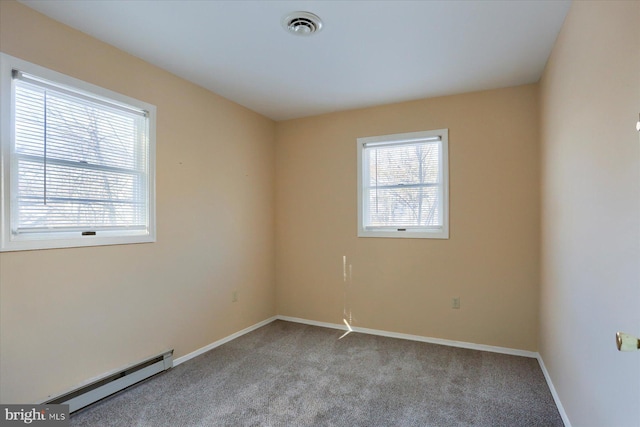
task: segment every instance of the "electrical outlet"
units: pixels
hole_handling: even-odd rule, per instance
[[[460,309],[460,298],[458,297],[454,297],[452,300],[452,308],[455,309]]]
[[[233,291],[232,296],[232,302],[237,302],[238,300],[238,291]]]

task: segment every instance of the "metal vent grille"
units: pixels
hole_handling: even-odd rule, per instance
[[[295,12],[290,14],[283,19],[283,25],[287,31],[295,35],[308,36],[321,30],[323,25],[321,20],[317,15],[307,12]]]

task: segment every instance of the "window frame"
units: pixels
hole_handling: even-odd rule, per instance
[[[438,239],[449,239],[449,187],[448,128],[433,130],[357,138],[357,237],[388,238],[415,238]],[[365,146],[370,143],[396,145],[406,145],[436,137],[440,137],[440,156],[439,160],[441,176],[442,198],[442,227],[426,228],[394,226],[388,227],[368,227],[364,225],[367,206],[363,185],[366,180],[367,171],[363,163],[366,158],[364,154]]]
[[[126,244],[156,242],[155,170],[156,106],[86,82],[0,52],[0,186],[2,193],[0,200],[0,252]],[[146,230],[97,230],[95,235],[85,235],[77,231],[47,231],[16,234],[12,232],[12,217],[15,213],[14,193],[16,184],[14,175],[17,168],[15,150],[15,96],[13,70],[18,70],[54,83],[65,89],[84,95],[107,100],[112,103],[136,108],[147,112],[148,135],[147,146],[147,210],[148,223]]]

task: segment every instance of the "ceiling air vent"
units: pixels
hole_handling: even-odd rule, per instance
[[[290,14],[285,17],[282,22],[286,30],[295,35],[307,36],[322,30],[322,21],[317,15],[307,12],[298,11]]]

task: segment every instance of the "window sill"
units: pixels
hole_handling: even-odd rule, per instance
[[[359,228],[357,236],[359,237],[372,238],[402,238],[435,239],[449,239],[449,235],[448,230],[418,231],[413,231],[409,230],[405,231],[389,230],[382,230],[360,229]]]
[[[70,238],[61,236],[54,238],[50,236],[46,238],[31,236],[9,239],[3,242],[0,248],[0,252],[52,249],[98,246],[146,243],[152,243],[156,241],[155,235],[146,233],[144,234],[121,236],[87,236]]]

